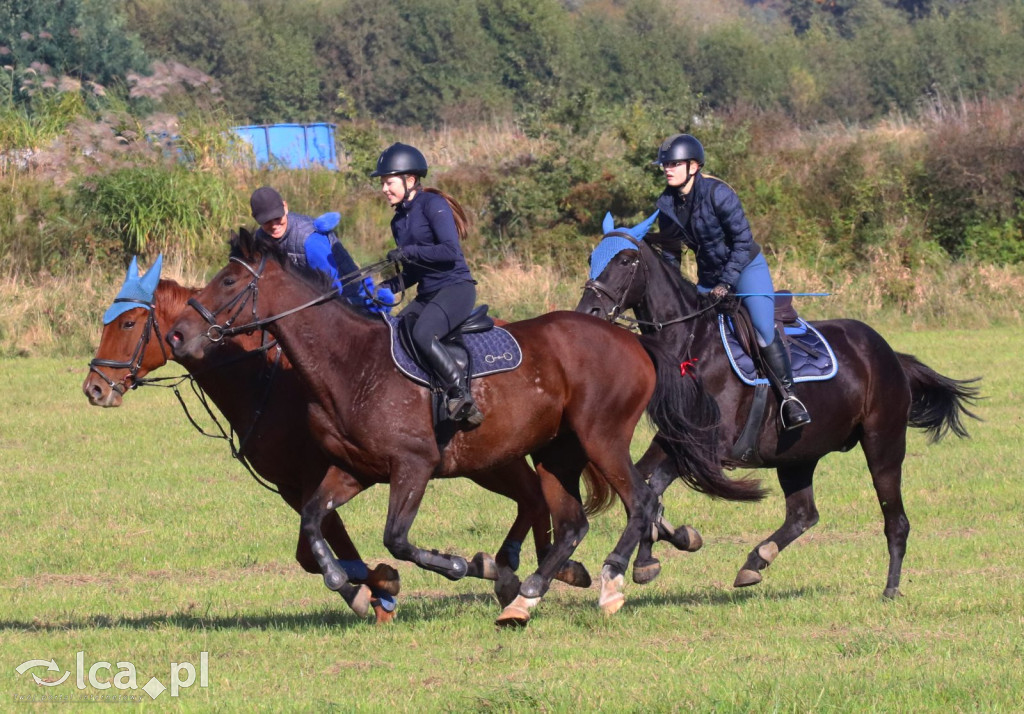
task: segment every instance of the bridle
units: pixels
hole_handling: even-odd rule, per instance
[[[137,376],[141,366],[143,356],[151,337],[155,334],[165,361],[168,361],[168,355],[155,316],[154,303],[147,301],[130,298],[116,298],[113,303],[131,303],[136,304],[147,311],[147,317],[145,325],[130,358],[126,361],[95,358],[89,362],[90,372],[97,374],[111,389],[123,396],[127,390],[136,388],[144,381]],[[115,381],[106,374],[101,368],[128,370],[127,374],[119,381]]]
[[[626,239],[637,247],[637,256],[629,265],[629,276],[626,285],[617,298],[613,294],[610,288],[598,279],[588,279],[584,286],[584,292],[591,290],[601,297],[613,303],[611,308],[606,311],[605,318],[611,322],[631,329],[643,326],[653,327],[655,331],[660,331],[666,326],[691,320],[716,307],[718,301],[712,302],[705,306],[682,316],[661,322],[626,317],[622,314],[623,304],[629,294],[637,275],[639,269],[642,269],[645,282],[649,281],[649,268],[643,257],[643,241],[626,232],[616,230],[605,234],[604,238],[615,236]]]
[[[337,291],[333,288],[329,291],[305,303],[275,315],[260,319],[256,312],[256,303],[259,291],[258,283],[266,267],[267,255],[263,254],[259,267],[255,269],[242,259],[232,255],[229,261],[241,265],[251,274],[252,279],[237,295],[216,311],[212,312],[200,303],[194,296],[186,302],[210,325],[204,335],[213,343],[221,342],[224,338],[251,331],[308,308],[328,301],[337,296]],[[252,321],[239,325],[234,324],[251,298]],[[232,310],[234,311],[223,324],[217,323],[217,315]]]

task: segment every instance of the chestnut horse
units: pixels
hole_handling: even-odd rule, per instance
[[[523,624],[589,529],[578,486],[585,467],[594,475],[593,487],[614,490],[626,507],[628,521],[619,541],[602,568],[600,606],[609,614],[622,607],[623,574],[639,541],[650,536],[657,501],[631,461],[628,447],[644,409],[666,434],[665,447],[677,468],[694,474],[694,482],[711,493],[744,501],[764,496],[755,480],[731,481],[721,471],[714,432],[698,419],[703,412],[696,393],[654,344],[647,344],[601,320],[569,312],[552,313],[505,326],[523,349],[521,366],[473,382],[474,399],[489,416],[479,428],[457,432],[442,451],[435,438],[430,391],[403,377],[391,359],[391,332],[380,317],[367,317],[336,297],[319,275],[291,265],[271,242],[261,241],[243,230],[234,240],[231,260],[190,303],[196,310],[181,313],[166,338],[178,360],[198,370],[223,337],[265,326],[283,345],[308,393],[310,431],[331,459],[332,468],[302,509],[302,528],[332,590],[346,586],[346,576],[326,554],[320,524],[323,518],[370,484],[391,484],[383,542],[393,556],[453,578],[466,569],[463,557],[423,549],[410,542],[409,533],[429,479],[494,472],[531,455],[553,523],[554,544],[499,617],[498,625]],[[254,316],[251,324],[234,324],[243,314]]]
[[[241,438],[238,453],[298,513],[328,472],[331,464],[312,439],[306,425],[307,404],[295,370],[279,346],[268,342],[264,333],[240,334],[225,340],[191,376],[208,395]],[[152,266],[140,283],[134,259],[122,293],[142,293],[142,299],[119,300],[126,309],[107,321],[82,389],[92,405],[117,408],[127,391],[152,381],[146,376],[169,360],[160,325],[169,325],[199,290],[182,286],[172,280],[159,280],[159,265]],[[514,599],[519,583],[513,572],[518,568],[519,545],[532,527],[538,558],[550,547],[550,520],[536,478],[524,460],[498,471],[477,473],[475,481],[484,487],[517,502],[517,517],[494,563],[482,552],[469,562],[466,575],[496,580],[495,591],[504,605]],[[323,523],[324,538],[342,562],[361,564],[361,558],[337,514],[332,512]],[[356,581],[365,582],[374,590],[396,595],[399,589],[398,572],[382,563]],[[318,574],[322,571],[310,548],[310,543],[300,530],[295,558],[306,571]],[[590,577],[581,564],[570,561],[557,577],[567,582],[587,588]],[[358,615],[367,612],[367,590],[351,588],[343,592]],[[394,615],[375,596],[371,601],[378,622],[389,622]]]
[[[774,466],[785,498],[785,522],[754,548],[736,577],[735,588],[757,584],[778,553],[819,521],[811,484],[817,463],[827,453],[862,447],[882,512],[890,559],[884,597],[898,597],[902,565],[910,527],[900,490],[908,426],[926,430],[935,442],[949,430],[960,437],[968,436],[961,417],[978,418],[965,407],[979,397],[973,380],[956,380],[940,375],[909,355],[898,353],[870,326],[852,319],[837,319],[810,323],[832,345],[839,372],[831,380],[797,383],[796,391],[814,419],[808,426],[783,433],[778,428],[778,400],[772,395],[760,430],[756,455],[746,462],[734,461],[728,465],[752,468]],[[753,391],[734,374],[718,331],[716,302],[699,294],[694,284],[681,276],[679,269],[663,258],[652,235],[643,240],[649,221],[633,229],[612,230],[609,217],[605,225],[606,237],[594,252],[603,251],[601,265],[596,260],[576,311],[613,320],[631,308],[642,333],[655,335],[717,399],[721,412],[721,435],[723,454],[737,441],[751,409]],[[637,465],[659,496],[678,474],[656,439]]]

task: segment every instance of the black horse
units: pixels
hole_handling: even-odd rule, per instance
[[[899,597],[901,570],[910,528],[900,490],[908,426],[926,430],[933,443],[950,431],[959,437],[967,437],[962,417],[979,418],[966,408],[978,400],[977,380],[955,380],[937,373],[910,355],[898,353],[870,326],[848,318],[809,323],[830,343],[838,369],[833,379],[798,383],[795,389],[814,419],[809,425],[787,432],[779,430],[777,397],[769,394],[763,417],[756,429],[752,448],[726,465],[754,468],[774,467],[787,502],[784,524],[752,550],[736,578],[735,588],[757,584],[778,553],[819,521],[811,484],[816,464],[826,454],[862,446],[881,508],[890,559],[884,597]],[[576,310],[615,321],[626,309],[632,309],[642,333],[657,333],[679,358],[685,372],[694,376],[717,398],[721,413],[720,436],[724,454],[730,453],[745,427],[755,391],[734,373],[720,333],[717,314],[723,305],[704,295],[661,255],[655,236],[643,239],[650,221],[633,229],[614,229],[606,218],[605,238],[592,255],[595,264]],[[657,436],[637,466],[659,496],[679,474],[665,457]],[[662,520],[663,535],[672,528]]]

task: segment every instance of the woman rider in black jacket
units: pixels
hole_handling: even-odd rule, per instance
[[[471,314],[476,300],[476,286],[461,250],[460,239],[465,236],[465,214],[456,201],[436,190],[424,188],[420,181],[428,172],[426,158],[414,147],[396,142],[380,154],[373,177],[380,177],[383,194],[396,212],[390,224],[397,248],[388,253],[387,259],[401,263],[402,272],[388,283],[392,291],[418,285],[417,297],[399,314],[400,319],[413,322],[410,333],[418,351],[446,389],[446,407],[451,420],[474,426],[481,424],[484,416],[474,402],[470,391],[463,381],[460,368],[440,341]]]

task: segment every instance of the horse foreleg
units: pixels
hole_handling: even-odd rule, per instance
[[[361,490],[361,486],[347,474],[335,467],[331,467],[317,489],[301,508],[300,530],[309,542],[310,550],[323,576],[326,587],[339,593],[357,615],[363,616],[367,614],[370,604],[371,594],[369,588],[352,584],[343,569],[336,560],[322,532],[322,523],[326,515],[340,506]]]
[[[639,561],[641,552],[649,554],[653,539],[652,527],[656,513],[657,499],[639,472],[627,458],[625,473],[621,470],[614,471],[604,470],[605,477],[617,492],[625,505],[627,514],[627,523],[614,550],[607,556],[601,574],[601,595],[598,604],[606,614],[611,615],[618,611],[624,603],[622,591],[624,584],[624,574],[633,551],[639,545],[637,562],[634,568],[634,579],[643,583],[652,581],[660,572],[660,563],[652,557],[645,561]]]
[[[656,498],[660,498],[678,475],[674,462],[659,444],[656,438],[637,464],[637,469],[647,482]],[[702,535],[691,525],[673,526],[664,515],[663,508],[659,508],[652,535],[653,541],[664,541],[673,545],[676,549],[686,552],[697,552],[703,545]],[[635,562],[645,568],[647,563],[656,560],[652,557],[650,544],[642,540]],[[634,583],[643,584],[653,579],[642,574],[639,580],[635,564],[634,569]]]
[[[430,467],[416,469],[403,462],[401,470],[391,474],[388,508],[384,532],[384,545],[395,558],[414,563],[419,567],[439,574],[453,581],[459,580],[467,575],[469,568],[467,560],[461,556],[424,550],[411,543],[408,536],[422,500],[431,471]]]
[[[537,570],[522,583],[517,597],[503,611],[495,623],[500,626],[523,626],[529,621],[532,608],[536,606],[547,591],[554,576],[570,558],[589,528],[579,494],[579,478],[586,461],[579,444],[561,440],[546,447],[533,456],[541,487],[553,524],[553,543],[539,560]]]
[[[784,523],[770,536],[755,547],[748,555],[747,561],[738,573],[734,582],[734,587],[745,587],[760,583],[762,579],[761,571],[768,567],[781,551],[818,522],[819,516],[814,500],[812,480],[817,461],[777,468],[779,481],[785,495],[786,514]]]

